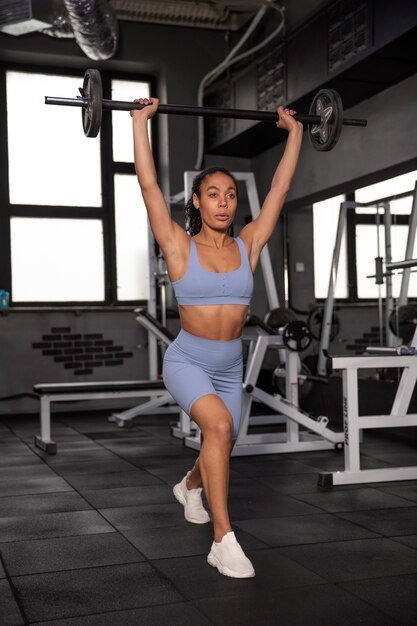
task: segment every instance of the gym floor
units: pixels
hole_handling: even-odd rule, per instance
[[[199,526],[185,522],[181,506],[173,498],[171,488],[192,464],[196,454],[170,435],[171,416],[142,416],[131,429],[120,429],[109,423],[103,413],[55,416],[52,433],[58,444],[58,454],[50,457],[32,446],[33,437],[38,431],[38,416],[0,418],[0,625],[9,626],[28,624],[83,626],[91,625],[202,626],[213,624],[224,626],[317,626],[383,626],[416,624],[417,609],[417,481],[336,487],[326,492],[317,487],[318,472],[343,469],[343,452],[333,451],[232,458],[230,478],[230,511],[236,535],[256,568],[256,578],[243,580],[225,578],[205,562],[211,541],[211,524]],[[401,433],[376,432],[366,436],[363,446],[362,468],[417,463],[416,429],[401,429]]]

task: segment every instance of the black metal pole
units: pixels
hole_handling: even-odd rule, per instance
[[[277,112],[247,110],[241,109],[231,109],[212,107],[202,107],[183,105],[178,105],[160,104],[158,108],[158,113],[167,114],[223,118],[241,119],[263,121],[277,123]],[[143,105],[139,103],[103,99],[102,104],[103,110],[117,110],[122,111],[139,110],[149,105]],[[50,104],[67,106],[84,107],[88,106],[88,101],[84,98],[69,98],[53,97],[45,96],[45,104]],[[306,124],[320,124],[321,120],[320,116],[307,114],[295,114],[295,119]],[[354,126],[366,126],[368,121],[361,119],[344,119],[342,124]]]

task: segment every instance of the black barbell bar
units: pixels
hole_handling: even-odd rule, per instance
[[[243,109],[233,109],[212,107],[194,106],[171,104],[160,104],[157,111],[158,113],[191,116],[241,119],[263,121],[276,123],[278,120],[276,112],[247,110]],[[108,99],[102,99],[102,109],[120,111],[140,110],[150,105],[144,105],[134,102],[120,101]],[[56,105],[80,107],[88,107],[88,99],[79,97],[75,98],[53,97],[45,96],[45,104]],[[319,115],[305,114],[297,114],[293,117],[298,121],[304,124],[320,124],[322,119]],[[343,125],[366,127],[368,120],[360,119],[343,118]]]
[[[314,149],[321,151],[331,150],[337,143],[343,125],[360,126],[367,126],[367,120],[343,118],[343,106],[340,96],[336,91],[329,89],[323,89],[315,95],[308,114],[296,114],[295,119],[309,126],[309,139]],[[53,97],[45,96],[45,104],[80,107],[82,111],[82,120],[84,132],[87,137],[96,137],[100,129],[103,110],[128,111],[142,109],[147,106],[136,102],[131,102],[103,99],[101,77],[98,70],[90,69],[85,72],[83,86],[80,90],[81,97],[73,98]],[[158,113],[206,117],[242,119],[275,123],[279,120],[276,112],[196,106],[160,104],[158,108]]]

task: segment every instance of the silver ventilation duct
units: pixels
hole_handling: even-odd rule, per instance
[[[106,0],[64,0],[64,2],[77,44],[90,59],[97,60],[105,60],[111,58],[116,51],[118,38],[118,23],[115,15],[112,9]]]

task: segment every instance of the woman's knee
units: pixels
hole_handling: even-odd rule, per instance
[[[203,436],[206,438],[216,439],[219,444],[223,443],[228,444],[232,441],[233,431],[233,421],[230,415],[226,414],[222,416],[217,416],[207,424],[203,432]]]

